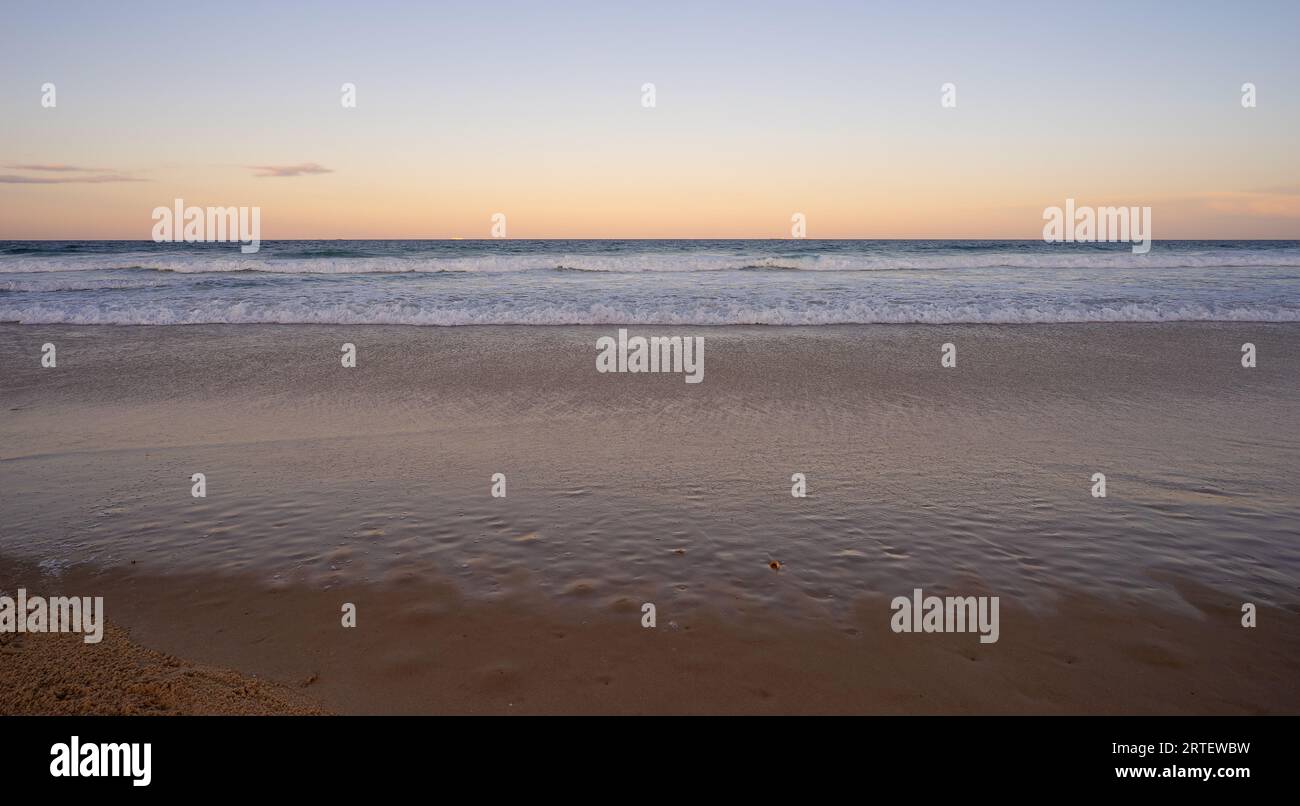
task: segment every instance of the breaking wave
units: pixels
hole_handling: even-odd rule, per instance
[[[741,270],[773,270],[821,272],[890,271],[930,271],[995,268],[1055,269],[1234,268],[1251,267],[1300,268],[1300,249],[1187,252],[1155,249],[1143,256],[1122,250],[1005,252],[990,251],[932,254],[897,252],[886,254],[735,255],[668,252],[631,254],[508,254],[453,257],[413,256],[373,256],[296,258],[257,254],[245,256],[238,253],[158,255],[149,254],[8,256],[0,258],[0,274],[120,270],[133,269],[175,273],[252,272],[306,274],[439,273],[443,272],[494,273],[541,271],[563,271],[615,273],[694,272]]]
[[[1300,308],[1277,306],[1216,306],[1195,304],[1049,305],[1030,306],[922,303],[874,305],[854,300],[832,305],[767,304],[623,305],[603,303],[562,305],[542,304],[419,305],[390,303],[352,304],[227,302],[215,300],[196,305],[174,306],[147,303],[119,306],[98,305],[93,303],[13,305],[0,304],[0,320],[30,324],[139,325],[247,324],[375,324],[435,326],[492,325],[777,325],[886,324],[1158,322],[1197,321],[1300,322]]]

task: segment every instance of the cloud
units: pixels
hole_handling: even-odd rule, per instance
[[[77,183],[92,184],[127,182],[144,182],[150,180],[118,174],[105,173],[83,176],[59,177],[37,176],[25,176],[13,174],[0,174],[0,184],[73,184]]]
[[[1279,187],[1259,192],[1223,192],[1202,194],[1193,200],[1213,213],[1221,215],[1293,219],[1300,218],[1300,195],[1295,192],[1296,188]]]
[[[6,166],[12,169],[29,171],[50,172],[76,172],[99,173],[108,173],[107,169],[85,167],[63,164],[15,164],[11,163]]]
[[[296,165],[279,166],[275,165],[247,166],[255,171],[254,177],[293,177],[305,175],[331,173],[333,171],[316,163],[301,163]]]
[[[1282,195],[1300,195],[1300,185],[1294,185],[1290,186],[1276,186],[1259,190],[1254,192],[1259,194]]]

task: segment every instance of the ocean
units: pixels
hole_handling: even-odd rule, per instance
[[[120,241],[0,241],[0,321],[36,324],[175,324],[272,323],[433,325],[815,325],[893,323],[1027,323],[1195,321],[1300,322],[1300,241],[1156,241],[1148,254],[1133,254],[1128,243],[1062,244],[1014,240],[491,240],[449,241],[372,240],[264,241],[259,252],[245,256],[234,243],[164,243]]]

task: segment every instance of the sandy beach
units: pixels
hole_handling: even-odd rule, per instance
[[[0,712],[693,713],[1298,713],[1300,605],[1294,582],[1300,569],[1298,325],[1244,323],[632,328],[633,332],[705,337],[705,382],[686,385],[680,375],[597,374],[595,341],[615,327],[149,326],[0,325],[0,589],[103,596],[111,629],[101,645],[30,634],[1,646]],[[1000,640],[983,645],[974,634],[901,634],[890,631],[890,599],[914,591],[1001,598]],[[133,668],[148,685],[123,695],[119,670]],[[808,497],[791,497],[791,474],[806,473]],[[1257,345],[1258,367],[1241,368],[1242,343]],[[58,367],[41,367],[42,344],[57,344]],[[1241,626],[1241,604],[1258,606],[1258,627]],[[342,343],[357,345],[357,367],[340,366]],[[958,366],[940,367],[942,344],[956,344]],[[1094,472],[1107,475],[1107,498],[1090,495]],[[340,626],[342,604],[356,604],[357,627]],[[206,498],[191,497],[192,473],[206,475]],[[507,497],[490,495],[493,473],[506,475]],[[642,604],[655,603],[657,626],[642,628]],[[83,694],[51,699],[51,685]]]

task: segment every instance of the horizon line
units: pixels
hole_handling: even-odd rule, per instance
[[[325,237],[261,238],[260,243],[317,241],[382,241],[483,242],[566,241],[766,241],[796,242],[803,241],[1016,241],[1036,243],[1054,243],[1041,238],[986,236],[857,236],[817,238],[759,237],[515,237],[508,238],[446,236],[436,237],[400,236],[379,237],[363,236],[359,237]],[[158,241],[136,238],[0,238],[0,242],[90,242],[180,244],[188,245],[199,244],[234,244],[245,243],[240,241]],[[1222,237],[1174,238],[1152,238],[1151,243],[1197,241],[1275,242],[1300,241],[1300,235],[1290,238],[1244,238]],[[1075,241],[1069,245],[1106,244],[1110,243],[1123,244],[1127,241]]]

